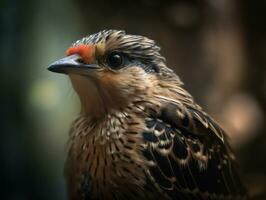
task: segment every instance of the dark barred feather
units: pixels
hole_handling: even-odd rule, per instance
[[[151,117],[146,119],[146,129],[143,133],[143,137],[146,142],[146,148],[142,151],[147,159],[156,163],[149,168],[149,173],[155,184],[159,186],[167,195],[173,199],[230,199],[234,200],[239,199],[247,199],[246,192],[239,179],[238,175],[231,151],[224,144],[224,134],[221,128],[211,119],[199,110],[189,109],[191,116],[184,116],[181,120],[177,114],[177,106],[171,104],[163,108],[160,116]]]

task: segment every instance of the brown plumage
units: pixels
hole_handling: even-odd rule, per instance
[[[66,163],[65,171],[70,199],[75,200],[100,199],[184,199],[188,200],[205,199],[219,199],[224,200],[247,199],[246,191],[238,176],[234,156],[229,146],[224,132],[194,101],[190,94],[182,88],[182,83],[176,74],[166,66],[164,57],[159,54],[160,48],[151,40],[145,37],[125,34],[125,31],[108,30],[91,35],[75,42],[67,51],[68,57],[54,63],[49,67],[51,71],[64,73],[68,74],[75,90],[79,96],[82,107],[80,115],[74,122],[70,132],[68,156]]]

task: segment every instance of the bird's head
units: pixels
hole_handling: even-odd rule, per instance
[[[67,74],[70,78],[74,88],[80,98],[83,112],[92,116],[99,117],[113,110],[122,109],[129,104],[135,99],[151,95],[160,87],[160,81],[170,79],[175,81],[178,80],[177,76],[169,69],[165,65],[165,59],[159,53],[160,49],[154,41],[142,36],[131,35],[127,34],[123,31],[111,30],[105,30],[83,38],[75,42],[66,52],[68,56],[53,63],[48,69],[53,72],[63,73]]]

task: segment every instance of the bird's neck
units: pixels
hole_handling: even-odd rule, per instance
[[[73,74],[69,75],[69,76],[73,86],[79,97],[81,104],[81,115],[91,119],[98,120],[104,120],[108,115],[117,111],[121,111],[129,104],[126,99],[126,98],[121,95],[111,86],[105,85],[104,87],[92,78],[87,78],[89,77]]]
[[[81,115],[88,118],[92,121],[102,121],[107,120],[108,116],[126,112],[132,106],[136,108],[139,106],[142,107],[146,107],[152,105],[164,104],[166,102],[170,102],[174,103],[178,105],[189,104],[193,105],[193,100],[191,96],[182,88],[180,83],[178,80],[172,81],[165,80],[160,82],[152,79],[148,81],[149,84],[140,85],[132,81],[125,85],[118,87],[119,83],[112,84],[113,81],[108,81],[109,77],[105,77],[100,81],[91,77],[90,78],[81,75],[73,74],[74,75],[69,75],[73,86],[79,97],[81,102]],[[119,82],[126,82],[124,79]],[[134,109],[131,109],[130,112],[134,111]]]

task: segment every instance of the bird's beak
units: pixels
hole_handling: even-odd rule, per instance
[[[63,58],[51,64],[47,69],[50,71],[58,73],[66,73],[64,74],[72,73],[78,73],[85,70],[95,69],[99,69],[99,66],[95,64],[87,64],[80,62],[81,58],[78,54],[74,54]]]

